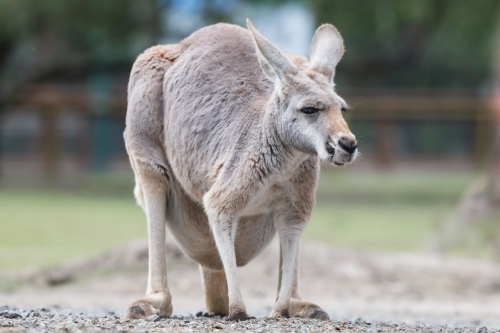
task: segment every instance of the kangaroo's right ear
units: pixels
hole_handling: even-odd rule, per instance
[[[333,86],[333,81],[335,73],[335,69],[344,52],[344,46],[342,38],[339,32],[333,25],[328,24],[324,24],[318,28],[315,33],[310,48],[310,69],[314,70],[324,75]]]
[[[277,84],[281,84],[282,86],[286,86],[286,76],[296,74],[298,70],[294,63],[276,46],[258,32],[248,18],[247,21],[247,25],[254,39],[256,47],[256,50],[259,62],[263,71],[267,77]]]

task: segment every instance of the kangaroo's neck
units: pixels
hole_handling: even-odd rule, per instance
[[[305,160],[310,156],[302,152],[293,147],[291,143],[287,142],[281,134],[282,130],[277,122],[279,109],[277,104],[279,101],[271,99],[265,106],[266,109],[260,126],[259,143],[258,143],[261,166],[270,176],[274,174],[283,174],[299,166]]]

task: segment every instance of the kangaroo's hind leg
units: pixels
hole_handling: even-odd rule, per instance
[[[166,202],[168,179],[161,166],[135,159],[132,155],[131,159],[137,182],[136,195],[142,195],[137,198],[139,203],[145,211],[147,217],[149,246],[148,283],[145,297],[140,299],[135,302],[126,310],[125,317],[135,319],[143,319],[157,312],[161,316],[166,317],[170,316],[172,312],[171,295],[167,285],[166,254],[166,227],[165,222]]]
[[[297,317],[315,319],[325,320],[329,320],[329,316],[322,308],[317,305],[313,303],[301,300],[298,291],[298,260],[295,269],[292,291],[289,308],[289,313],[290,317]],[[283,261],[283,250],[280,246],[280,265],[278,287],[278,295],[281,288],[282,275],[282,271],[281,269]]]
[[[207,311],[216,314],[214,315],[227,316],[229,313],[229,305],[228,290],[226,278],[225,273],[223,270],[218,271],[209,269],[204,267],[200,265],[200,269],[202,276]]]

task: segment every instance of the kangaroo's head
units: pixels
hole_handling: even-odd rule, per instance
[[[349,129],[343,115],[347,108],[345,101],[334,91],[334,85],[333,81],[336,67],[344,52],[343,40],[335,27],[328,24],[321,25],[315,33],[310,48],[309,63],[294,62],[277,47],[259,33],[247,19],[248,27],[254,37],[257,54],[262,69],[266,76],[274,82],[275,89],[270,102],[271,111],[279,132],[285,141],[301,151],[312,154],[317,154],[321,160],[340,165],[353,161],[357,154],[357,142],[355,137]]]

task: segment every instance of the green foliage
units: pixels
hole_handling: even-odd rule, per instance
[[[347,51],[346,56],[339,66],[337,81],[341,87],[352,86],[374,86],[477,87],[488,82],[491,71],[491,63],[499,14],[500,2],[496,0],[466,1],[442,0],[421,0],[417,1],[383,0],[364,1],[348,0],[323,0],[297,1],[312,9],[318,23],[330,22],[337,26],[344,37]],[[1,76],[13,77],[15,72],[36,70],[39,75],[65,76],[69,67],[76,74],[105,69],[117,69],[128,71],[131,63],[137,54],[155,42],[160,28],[158,4],[157,0],[1,0],[0,4],[0,81],[10,82]],[[278,5],[291,1],[283,0],[253,0],[249,3]],[[7,65],[14,68],[10,73],[1,75]],[[222,19],[216,15],[213,19]]]
[[[148,46],[154,43],[158,30],[158,13],[155,0],[127,0],[113,1],[91,0],[1,0],[0,5],[0,68],[1,70],[2,54],[4,58],[12,57],[14,53],[20,53],[23,59],[38,61],[40,57],[47,61],[38,64],[47,75],[57,69],[62,70],[73,67],[79,70],[126,65],[127,69],[134,58]]]
[[[455,87],[476,87],[486,82],[489,78],[493,48],[497,41],[494,38],[499,16],[500,2],[496,0],[471,1],[433,0],[406,1],[396,0],[355,1],[350,0],[312,0],[312,7],[319,23],[333,23],[344,37],[347,53],[339,66],[337,82],[344,86],[415,86],[438,87],[448,86]]]

